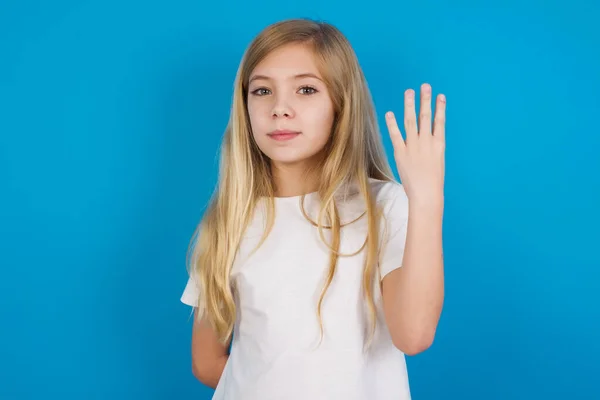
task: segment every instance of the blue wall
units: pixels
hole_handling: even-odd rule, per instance
[[[234,75],[245,46],[263,26],[280,19],[301,16],[328,20],[341,28],[353,43],[369,80],[382,124],[385,110],[402,111],[402,91],[428,81],[448,98],[447,147],[447,198],[445,232],[447,299],[435,344],[427,353],[408,359],[414,399],[599,399],[600,347],[599,277],[600,171],[598,114],[600,110],[600,7],[597,2],[481,1],[366,2],[354,11],[342,1],[203,3],[199,1],[3,1],[0,6],[0,324],[0,399],[209,399],[212,391],[202,386],[190,373],[190,311],[178,301],[186,280],[185,251],[216,177],[216,153],[227,118]],[[391,157],[391,145],[384,129],[385,142]]]

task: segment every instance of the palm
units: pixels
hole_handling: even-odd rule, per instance
[[[393,112],[386,113],[386,122],[394,149],[394,156],[400,177],[410,201],[443,203],[443,198],[445,167],[445,116],[446,100],[443,94],[438,95],[436,100],[435,115],[432,127],[432,110],[431,105],[432,91],[430,85],[424,83],[421,87],[420,100],[420,111],[418,121],[415,106],[415,92],[411,89],[405,91],[404,125],[406,133],[406,141],[402,136]]]

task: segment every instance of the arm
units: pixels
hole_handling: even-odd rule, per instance
[[[197,315],[197,308],[195,311],[192,335],[192,372],[197,379],[204,384],[214,389],[217,385],[224,369],[229,356],[227,352],[230,341],[225,346],[219,342],[216,335],[213,330],[205,319],[198,320]]]
[[[427,349],[433,342],[437,326],[442,310],[444,295],[444,279],[442,245],[442,207],[416,204],[411,204],[408,219],[406,242],[402,267],[396,269],[385,276],[382,281],[384,315],[393,341],[396,347],[408,355],[415,355]],[[398,247],[404,243],[396,243]]]
[[[420,99],[421,103],[419,119],[417,119],[415,104],[415,91],[411,89],[405,91],[404,123],[406,131],[406,141],[402,136],[393,112],[386,113],[386,119],[394,149],[394,156],[400,177],[405,187],[408,200],[408,207],[406,241],[402,244],[396,237],[396,244],[392,241],[390,245],[401,246],[405,245],[401,268],[397,268],[384,277],[382,284],[385,319],[395,345],[406,354],[413,355],[423,351],[432,344],[442,308],[444,293],[444,281],[442,239],[442,221],[444,198],[446,97],[442,94],[437,95],[435,114],[432,122],[432,89],[430,84],[422,84]]]

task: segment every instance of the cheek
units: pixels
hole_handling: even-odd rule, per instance
[[[253,134],[256,135],[256,133],[261,131],[265,122],[264,112],[261,109],[259,104],[253,103],[248,103],[248,113],[251,126]]]
[[[311,130],[315,135],[328,137],[330,133],[332,127],[333,119],[333,112],[332,107],[328,104],[321,104],[317,107],[313,106],[308,110],[307,109],[303,119],[305,123],[310,124]]]

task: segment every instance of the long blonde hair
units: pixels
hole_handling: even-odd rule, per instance
[[[321,305],[334,276],[339,254],[341,224],[338,206],[335,200],[338,189],[350,182],[355,182],[366,204],[364,216],[367,220],[367,238],[362,249],[366,249],[363,279],[363,288],[371,318],[371,334],[375,330],[376,314],[373,294],[378,256],[379,213],[370,189],[370,180],[395,181],[384,151],[371,96],[364,76],[351,45],[341,32],[329,23],[305,19],[292,19],[275,23],[267,27],[252,41],[244,54],[236,76],[230,118],[224,134],[221,150],[218,182],[202,220],[194,233],[188,255],[189,273],[200,278],[199,314],[207,319],[223,343],[231,337],[236,317],[236,308],[230,274],[243,235],[261,198],[267,198],[267,228],[261,242],[267,237],[274,220],[274,188],[269,160],[259,149],[253,138],[247,110],[248,80],[253,69],[273,50],[292,43],[304,43],[311,46],[334,105],[334,120],[331,136],[317,167],[319,183],[318,196],[321,200],[321,208],[316,222],[310,221],[317,226],[324,242],[323,229],[331,229],[329,268],[316,310],[323,335]]]

